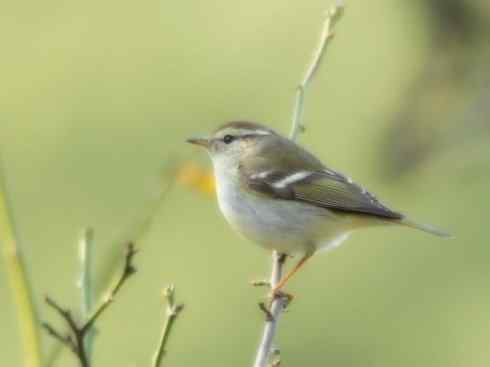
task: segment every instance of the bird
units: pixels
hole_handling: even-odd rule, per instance
[[[448,233],[429,225],[413,221],[405,215],[386,206],[374,195],[345,175],[324,165],[318,158],[292,140],[261,124],[247,121],[230,121],[219,127],[206,137],[191,138],[186,141],[207,149],[212,162],[219,208],[230,226],[243,236],[269,250],[274,250],[283,255],[301,255],[300,260],[271,290],[272,296],[277,296],[293,275],[297,273],[314,254],[335,248],[345,241],[353,230],[370,227],[399,225],[416,229],[441,237],[449,237]]]

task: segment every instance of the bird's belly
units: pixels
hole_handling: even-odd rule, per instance
[[[336,239],[345,232],[347,227],[344,225],[345,217],[336,214],[326,209],[294,201],[272,199],[244,192],[230,182],[226,186],[218,185],[218,200],[220,208],[225,217],[232,227],[246,237],[266,248],[286,253],[297,253],[314,251],[322,247],[326,244]]]

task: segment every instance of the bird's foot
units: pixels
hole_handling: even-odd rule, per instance
[[[274,300],[278,299],[283,301],[284,303],[284,308],[285,308],[293,301],[295,297],[293,294],[285,292],[280,289],[272,289],[270,295],[269,294],[269,299],[270,307],[274,301]]]
[[[287,293],[280,290],[276,290],[275,292],[270,294],[267,302],[261,302],[258,304],[260,309],[264,314],[267,322],[271,322],[274,321],[274,317],[271,311],[273,303],[277,300],[281,302],[281,305],[284,311],[290,304],[295,297],[291,294]]]

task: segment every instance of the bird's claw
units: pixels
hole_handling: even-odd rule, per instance
[[[270,304],[271,306],[274,301],[274,300],[279,299],[283,301],[284,303],[284,308],[285,308],[293,301],[295,297],[293,294],[285,292],[279,289],[275,289],[277,290],[272,290],[270,296],[269,295],[270,300]]]

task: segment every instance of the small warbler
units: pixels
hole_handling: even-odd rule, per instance
[[[444,238],[447,234],[431,226],[414,222],[404,215],[385,206],[372,194],[346,176],[323,165],[317,158],[294,142],[259,124],[241,121],[235,121],[223,125],[206,138],[191,138],[187,142],[205,147],[211,157],[214,169],[219,207],[230,225],[238,232],[267,249],[275,250],[282,254],[302,254],[301,259],[281,280],[271,291],[275,295],[312,255],[320,251],[334,248],[341,244],[354,229],[375,226],[396,224],[418,229]]]

